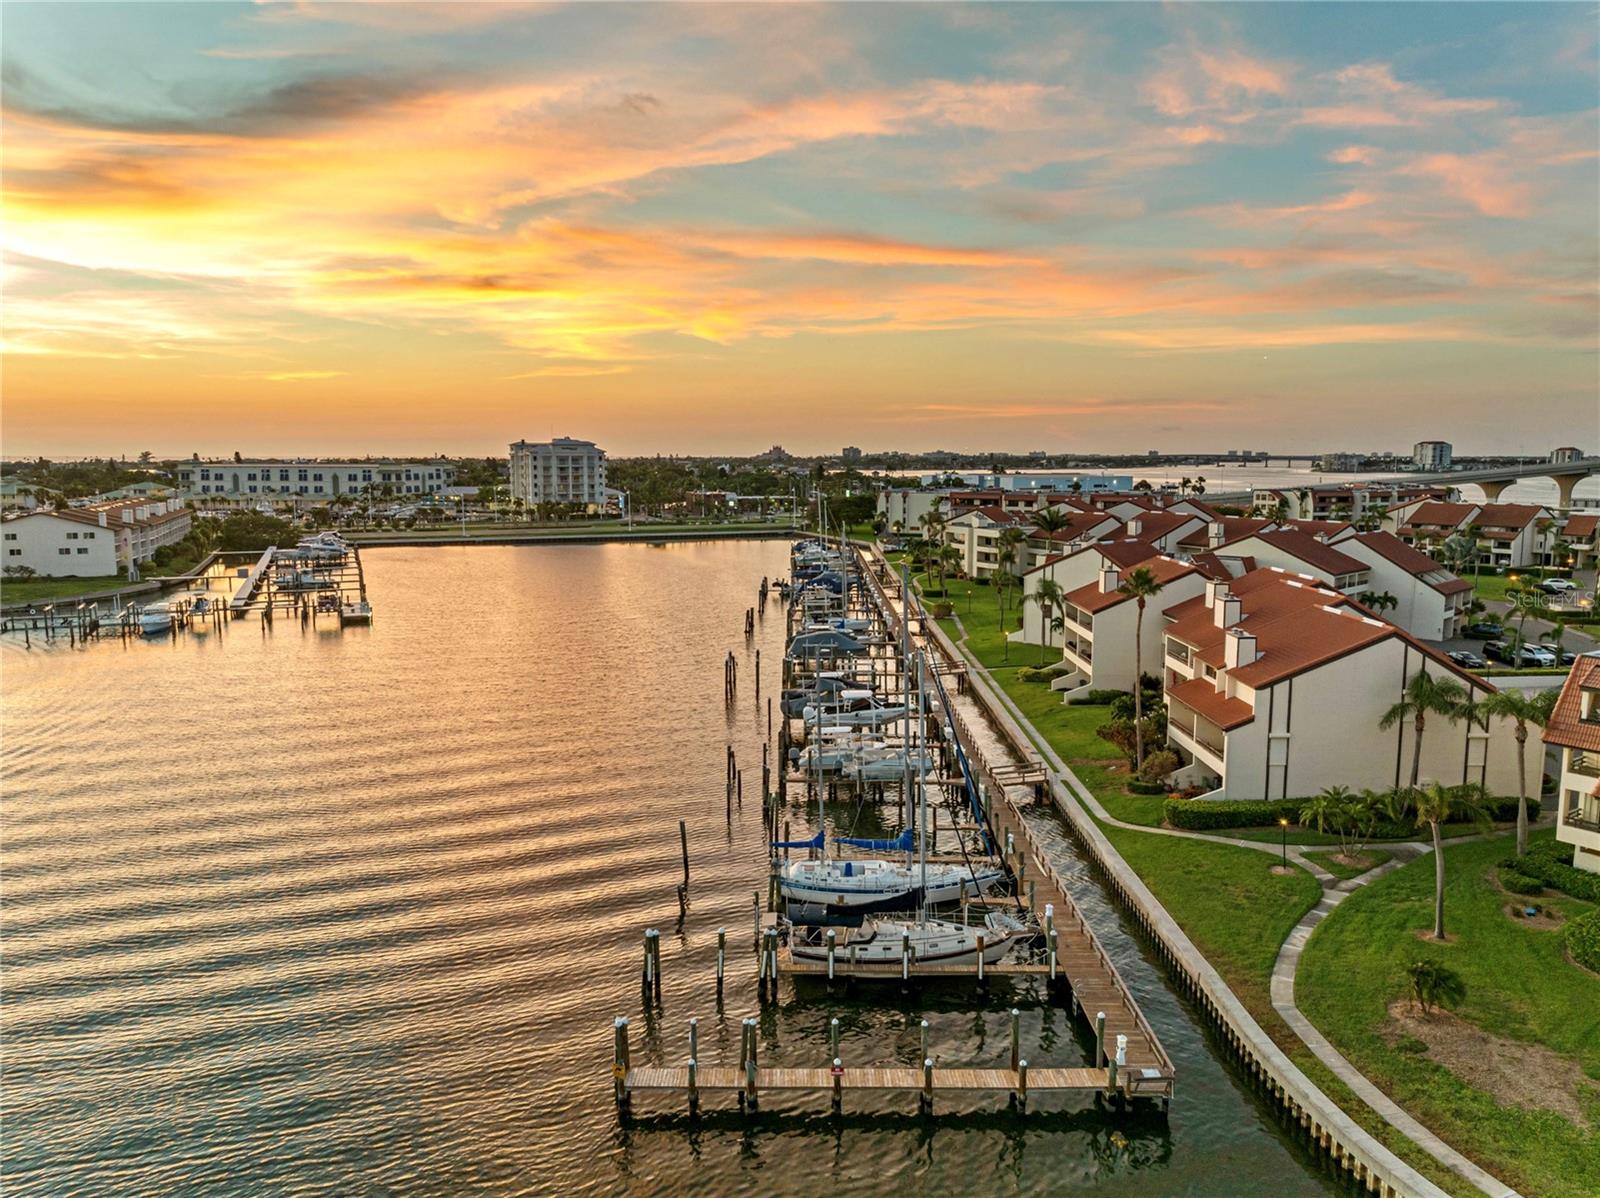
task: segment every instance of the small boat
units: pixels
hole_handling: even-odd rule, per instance
[[[861,911],[913,910],[921,902],[928,905],[954,903],[965,897],[977,897],[1003,882],[1006,874],[997,867],[948,863],[926,865],[926,877],[917,865],[878,859],[791,860],[780,867],[780,889],[785,899],[798,903],[820,905],[830,910]]]
[[[326,575],[310,570],[291,570],[279,572],[274,579],[274,583],[278,589],[289,591],[312,591],[332,588],[335,584]]]
[[[841,936],[836,931],[836,960],[852,959],[861,964],[894,964],[900,962],[907,948],[917,964],[974,964],[979,956],[979,936],[983,938],[982,958],[991,965],[1006,957],[1015,943],[1030,934],[1025,924],[1003,912],[987,914],[983,924],[976,926],[935,919],[866,919],[858,927],[845,927]],[[797,960],[827,961],[828,950],[824,928],[790,923],[790,951]]]
[[[211,598],[205,596],[200,596],[193,603],[190,609],[190,614],[196,616],[204,616],[210,614],[212,606]]]
[[[173,613],[169,607],[163,604],[146,606],[139,611],[137,617],[139,630],[142,635],[150,636],[159,635],[170,632],[173,627]]]
[[[342,625],[361,625],[370,624],[372,619],[372,611],[369,602],[364,599],[344,603],[340,609],[340,619]]]

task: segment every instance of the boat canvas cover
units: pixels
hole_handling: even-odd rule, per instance
[[[833,841],[837,844],[866,849],[877,852],[911,852],[914,848],[914,834],[912,829],[907,828],[896,838],[891,840],[862,838],[835,837]]]
[[[772,847],[779,849],[810,849],[823,850],[825,841],[825,834],[820,829],[811,839],[799,841],[772,841]]]

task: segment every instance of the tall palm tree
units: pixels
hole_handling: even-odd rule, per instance
[[[1544,593],[1527,581],[1519,580],[1508,583],[1505,589],[1505,596],[1511,605],[1507,613],[1508,618],[1514,614],[1517,618],[1517,628],[1511,643],[1513,665],[1521,663],[1521,650],[1525,642],[1524,630],[1527,618]]]
[[[1379,723],[1380,730],[1386,730],[1410,719],[1414,728],[1414,751],[1410,777],[1410,789],[1414,791],[1419,786],[1421,753],[1427,715],[1437,714],[1454,723],[1467,699],[1465,689],[1453,680],[1419,672],[1406,683],[1401,698],[1386,711]]]
[[[1002,530],[996,540],[997,558],[996,583],[1000,586],[998,607],[999,611],[1001,628],[1004,629],[1004,620],[1006,592],[1009,588],[1008,578],[1012,576],[1017,554],[1019,547],[1026,543],[1027,535],[1021,528],[1014,525]]]
[[[1053,610],[1061,609],[1064,605],[1065,592],[1059,583],[1046,576],[1039,583],[1034,594],[1025,597],[1025,602],[1031,600],[1040,608],[1043,634],[1040,657],[1040,665],[1044,665],[1047,649],[1050,645],[1051,615]]]
[[[1069,527],[1072,518],[1058,507],[1046,507],[1033,515],[1031,522],[1035,531],[1049,538]]]
[[[1516,836],[1517,856],[1524,856],[1527,850],[1528,828],[1528,806],[1526,764],[1526,746],[1530,725],[1540,727],[1546,724],[1559,692],[1553,689],[1540,691],[1531,696],[1510,687],[1489,695],[1476,706],[1481,716],[1506,718],[1514,721],[1519,773],[1519,799]]]
[[[1142,666],[1142,624],[1148,600],[1160,593],[1165,584],[1159,581],[1148,567],[1140,566],[1128,572],[1117,588],[1119,593],[1134,599],[1137,606],[1135,632],[1135,678],[1133,687],[1135,714],[1135,769],[1142,768],[1144,755],[1142,712],[1143,675]]]
[[[1448,788],[1435,783],[1415,795],[1417,827],[1427,825],[1430,829],[1435,859],[1435,904],[1433,940],[1445,940],[1444,907],[1445,864],[1442,850],[1441,825],[1453,817],[1463,815],[1482,822],[1483,812],[1480,789],[1474,786]]]

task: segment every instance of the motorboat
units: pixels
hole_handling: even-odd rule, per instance
[[[372,619],[372,611],[369,602],[364,599],[344,603],[340,610],[340,619],[342,624],[353,625],[370,624]]]
[[[334,582],[324,574],[311,570],[290,570],[279,572],[274,579],[274,584],[279,590],[294,591],[313,591],[334,588]]]
[[[142,635],[153,636],[170,632],[173,627],[174,613],[166,604],[152,604],[140,609],[137,616],[139,630]]]

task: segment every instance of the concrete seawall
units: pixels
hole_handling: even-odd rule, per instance
[[[1229,1049],[1262,1093],[1273,1099],[1315,1145],[1371,1192],[1386,1198],[1448,1198],[1443,1190],[1398,1157],[1345,1113],[1281,1050],[1098,827],[1073,790],[1082,784],[1070,773],[1051,769],[1046,761],[1052,799],[1090,859],[1120,901],[1154,943],[1186,991],[1216,1025]],[[1039,756],[1036,746],[1009,713],[980,671],[968,671],[969,692],[1016,752],[1026,758]],[[935,620],[923,620],[927,633],[953,662],[964,658]]]

